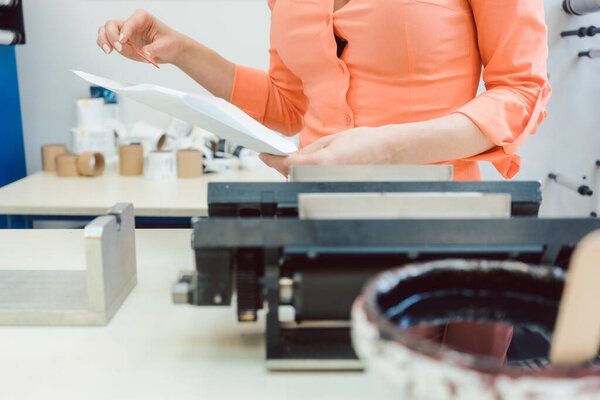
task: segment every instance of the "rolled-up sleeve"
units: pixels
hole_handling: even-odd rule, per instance
[[[271,45],[270,54],[270,65],[268,73],[261,70],[240,65],[236,65],[234,83],[230,102],[244,111],[259,122],[270,128],[289,136],[296,134],[303,128],[303,121],[307,106],[307,99],[304,93],[302,81],[287,68],[281,59],[277,51]],[[273,8],[275,0],[269,0],[269,8]]]
[[[511,178],[520,170],[520,157],[514,154],[524,142],[528,136],[535,133],[539,125],[546,116],[546,105],[552,91],[547,80],[547,59],[548,55],[547,30],[544,19],[543,0],[470,0],[477,29],[479,48],[484,69],[483,78],[487,90],[456,111],[471,119],[496,146],[491,151],[466,159],[470,161],[491,161],[499,172],[506,178]]]

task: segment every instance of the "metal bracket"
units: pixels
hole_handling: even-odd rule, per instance
[[[47,271],[25,270],[12,270],[0,271],[0,325],[106,325],[111,319],[137,283],[134,217],[133,204],[118,204],[109,211],[109,215],[96,218],[84,228],[86,270],[59,270]]]

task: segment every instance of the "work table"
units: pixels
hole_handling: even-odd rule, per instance
[[[364,373],[267,372],[264,360],[264,319],[254,324],[241,324],[237,322],[234,308],[202,308],[173,305],[170,298],[170,288],[179,270],[193,269],[193,255],[190,245],[190,230],[137,230],[136,235],[138,284],[107,327],[0,327],[0,375],[2,379],[0,398],[13,400],[43,398],[88,399],[278,399],[335,399],[396,398],[388,387],[380,385],[381,378]],[[47,268],[77,269],[83,262],[83,232],[74,230],[0,231],[0,268],[31,268],[44,260]]]
[[[172,217],[206,216],[208,212],[207,197],[207,182],[233,182],[237,181],[270,182],[284,181],[283,177],[274,170],[265,168],[254,171],[240,171],[207,174],[200,178],[188,179],[179,179],[167,181],[149,180],[141,176],[129,177],[121,176],[114,169],[99,177],[59,178],[54,173],[38,172],[0,189],[0,215],[61,215],[65,216],[82,215],[103,215],[113,204],[121,202],[133,203],[137,216]]]

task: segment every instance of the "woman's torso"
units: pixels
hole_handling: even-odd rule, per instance
[[[309,101],[304,128],[301,134],[301,145],[306,145],[321,137],[354,127],[367,126],[371,127],[429,120],[448,115],[475,97],[480,80],[481,64],[472,12],[468,0],[351,0],[345,4],[339,0],[277,0],[273,8],[272,23],[272,43],[287,67],[302,80],[305,93]],[[475,163],[455,162],[463,178],[478,179],[478,170]],[[348,41],[341,58],[337,57],[337,47],[334,34]]]

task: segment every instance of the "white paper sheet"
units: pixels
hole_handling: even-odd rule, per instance
[[[211,127],[211,131],[221,137],[252,150],[277,155],[286,155],[297,150],[296,146],[277,133],[267,128],[233,105],[222,99],[203,95],[185,93],[151,84],[132,84],[120,82],[79,71],[72,71],[76,74],[87,81],[125,96],[201,128]]]

